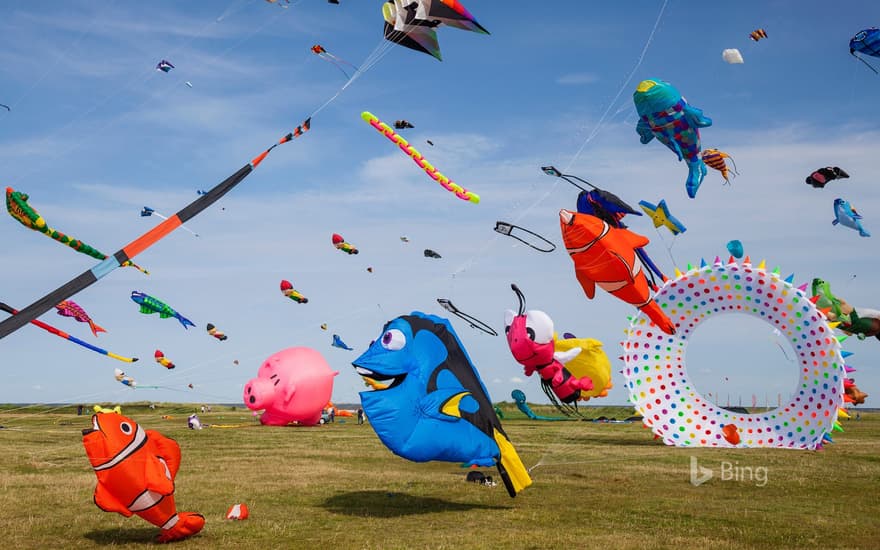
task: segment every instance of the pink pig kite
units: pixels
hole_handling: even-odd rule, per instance
[[[265,425],[283,426],[295,421],[302,425],[315,425],[319,423],[323,409],[331,398],[333,379],[339,371],[333,371],[320,353],[313,349],[305,347],[291,347],[278,352],[266,359],[259,368],[257,377],[250,380],[244,387],[243,398],[245,405],[252,410],[264,410],[259,421]]]

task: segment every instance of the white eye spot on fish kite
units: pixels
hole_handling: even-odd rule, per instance
[[[406,338],[402,331],[395,329],[390,329],[383,334],[381,341],[382,347],[391,351],[401,350],[406,344]]]

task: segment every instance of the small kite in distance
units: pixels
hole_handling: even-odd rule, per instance
[[[333,334],[332,339],[331,346],[350,351],[354,349],[343,342],[337,334]]]
[[[556,249],[556,245],[547,239],[527,229],[507,222],[497,221],[494,230],[501,234],[509,236],[521,242],[538,251],[548,253],[552,252]],[[549,248],[542,248],[514,234],[513,233],[515,229],[533,236],[547,244]]]
[[[751,39],[756,42],[760,41],[760,40],[768,37],[767,33],[762,27],[751,32],[749,35]]]

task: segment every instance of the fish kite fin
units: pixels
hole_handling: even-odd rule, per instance
[[[139,309],[139,312],[143,314],[150,314],[155,313],[155,311],[146,305],[141,305]]]
[[[94,494],[94,503],[102,510],[108,512],[116,512],[126,517],[131,517],[134,513],[130,510],[115,497],[103,484],[99,482],[96,487]]]
[[[493,434],[495,440],[500,450],[500,458],[496,464],[505,486],[510,496],[515,497],[520,492],[532,484],[532,481],[527,470],[523,464],[514,447],[504,434],[496,428]]]
[[[107,330],[94,323],[93,321],[89,321],[89,325],[93,333],[96,337],[98,336],[98,332],[107,332]]]
[[[419,400],[419,409],[421,413],[430,418],[450,422],[455,422],[461,420],[462,402],[465,398],[470,397],[471,393],[463,388],[457,388],[455,389],[439,389],[425,396]],[[466,405],[463,410],[470,409]]]
[[[578,281],[579,281],[586,295],[589,299],[593,299],[595,296],[595,292],[596,286],[595,281],[589,279],[578,277]]]
[[[148,440],[155,446],[157,456],[162,457],[165,461],[171,475],[171,482],[175,478],[181,463],[181,453],[179,445],[174,439],[169,438],[158,432],[153,430],[146,430]],[[172,493],[173,491],[173,482],[172,484]]]

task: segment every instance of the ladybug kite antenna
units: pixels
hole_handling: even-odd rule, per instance
[[[525,315],[525,299],[523,294],[516,284],[511,284],[512,290],[516,293],[519,300],[519,310],[518,315]]]

